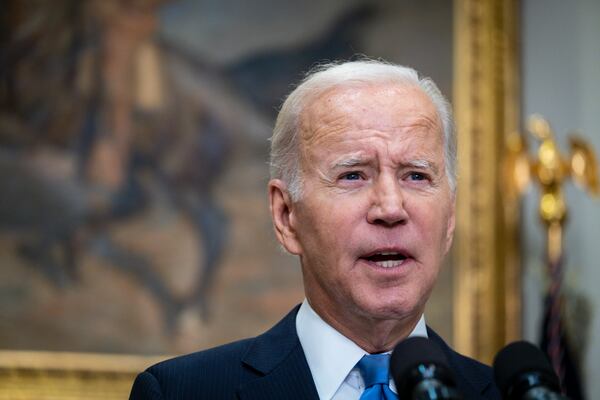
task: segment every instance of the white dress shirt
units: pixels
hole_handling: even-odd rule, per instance
[[[328,324],[314,311],[305,298],[298,312],[296,319],[296,325],[297,333],[305,355],[320,399],[325,400],[358,400],[365,388],[363,379],[356,365],[363,356],[368,353]],[[410,336],[427,336],[426,324],[422,315]],[[390,389],[396,393],[396,387],[390,378]]]

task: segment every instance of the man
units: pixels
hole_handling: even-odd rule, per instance
[[[432,331],[425,326],[423,311],[453,237],[454,227],[456,145],[449,105],[431,80],[419,78],[413,69],[374,61],[357,61],[323,67],[306,78],[285,100],[278,117],[271,142],[271,179],[268,185],[271,213],[277,239],[289,253],[300,256],[306,300],[264,335],[160,363],[138,376],[130,398],[169,399],[197,398],[208,399],[396,399],[394,384],[388,378],[386,355],[398,342],[411,335],[427,336],[441,346],[456,377],[458,387],[467,399],[499,398],[489,367],[455,353]],[[384,378],[375,383],[370,382],[369,359],[382,365]]]

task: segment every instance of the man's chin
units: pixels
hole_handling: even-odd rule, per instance
[[[387,320],[392,321],[402,321],[414,318],[419,318],[422,313],[422,309],[412,302],[400,299],[401,300],[392,300],[384,302],[378,301],[368,302],[359,306],[360,308],[361,314],[370,319],[383,321]]]

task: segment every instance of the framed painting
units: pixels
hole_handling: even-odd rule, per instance
[[[410,66],[433,78],[455,106],[460,152],[457,244],[428,307],[428,322],[460,350],[485,361],[510,337],[518,336],[518,286],[510,263],[518,252],[511,245],[512,227],[497,199],[500,172],[498,161],[504,134],[516,125],[516,13],[514,1],[432,0],[413,2],[344,0],[312,1],[180,1],[141,0],[137,1],[65,0],[51,3],[10,0],[2,13],[3,64],[0,96],[0,399],[89,398],[126,398],[135,374],[159,360],[261,333],[304,298],[299,264],[279,248],[272,233],[266,196],[268,141],[278,106],[293,84],[317,63],[368,56]]]

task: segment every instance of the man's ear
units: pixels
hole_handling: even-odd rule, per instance
[[[269,181],[268,186],[270,209],[273,224],[277,238],[281,245],[290,253],[296,255],[301,254],[301,246],[297,237],[296,226],[296,216],[292,200],[284,182],[279,179],[273,179]]]

